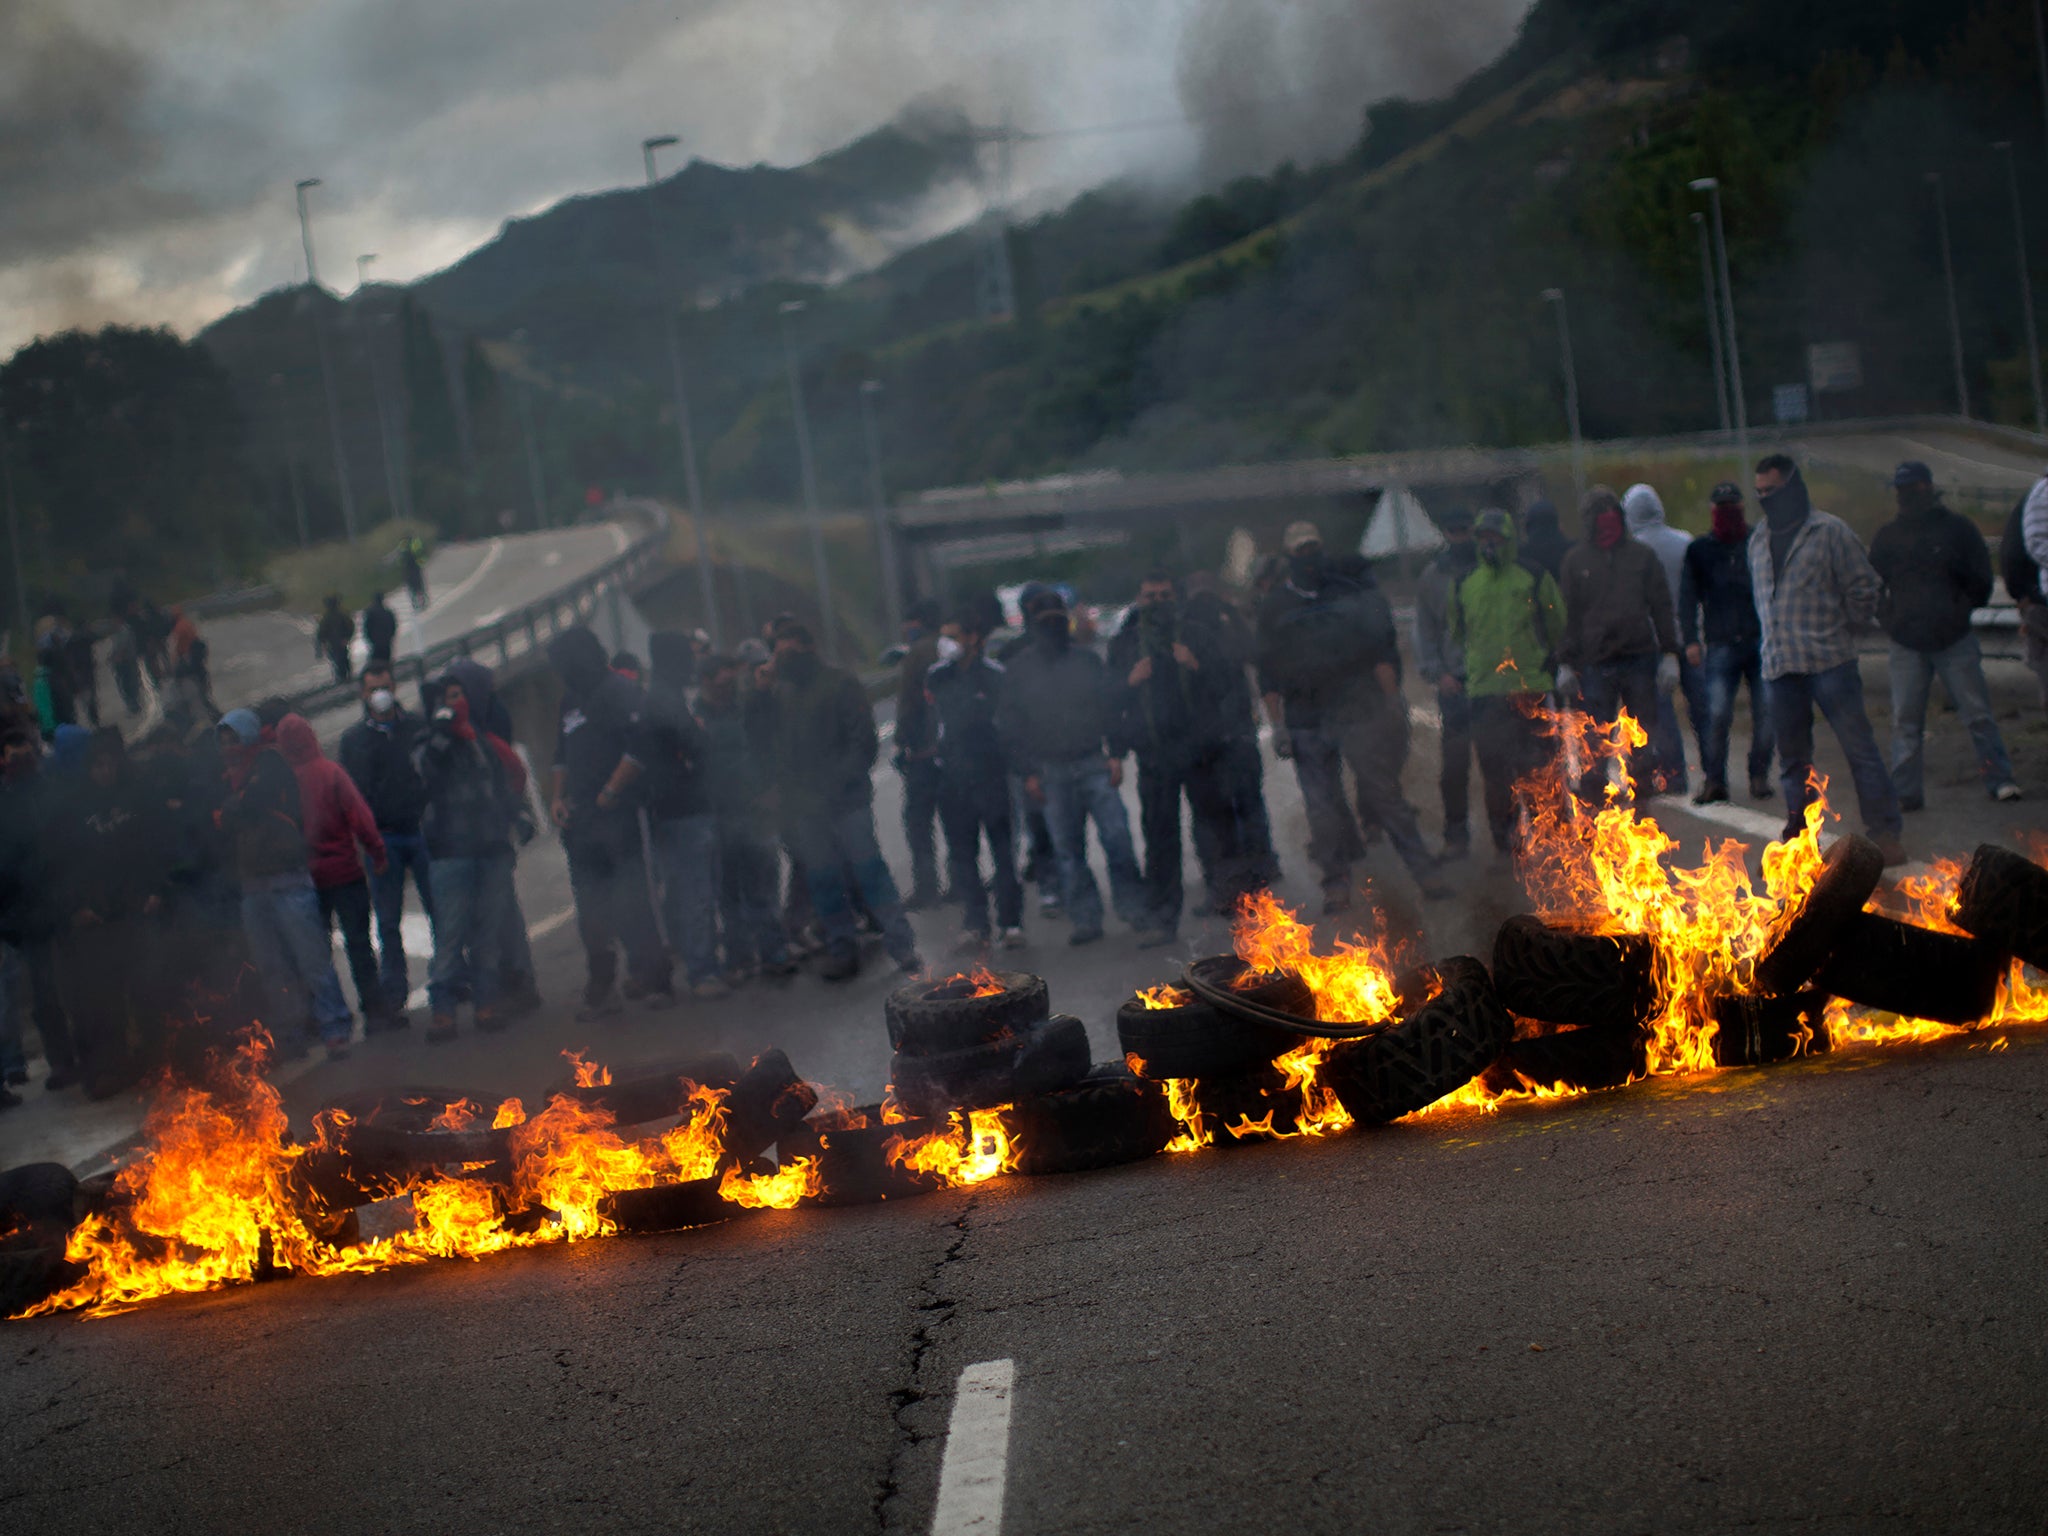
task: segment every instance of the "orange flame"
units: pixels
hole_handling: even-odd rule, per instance
[[[1317,1020],[1332,1023],[1374,1023],[1390,1016],[1399,1000],[1384,948],[1337,940],[1335,954],[1324,956],[1312,952],[1313,929],[1276,900],[1270,891],[1258,891],[1241,899],[1234,925],[1234,949],[1253,974],[1289,972],[1299,975],[1314,997]]]
[[[587,1060],[582,1053],[572,1049],[566,1049],[560,1053],[570,1063],[575,1079],[575,1084],[579,1089],[610,1085],[613,1080],[610,1069]]]
[[[958,995],[971,998],[981,998],[1001,995],[1008,989],[984,964],[977,964],[971,971],[954,975],[933,984],[928,995],[941,993],[956,988],[965,988]]]
[[[998,1108],[949,1113],[946,1129],[915,1138],[891,1137],[884,1144],[884,1158],[889,1164],[934,1177],[948,1187],[972,1187],[1015,1168],[1017,1152],[1003,1116],[1011,1106],[1005,1105]]]
[[[1138,990],[1135,994],[1135,999],[1145,1010],[1169,1010],[1190,1006],[1195,1000],[1194,994],[1188,990],[1170,985],[1164,984]]]
[[[771,1173],[747,1175],[737,1168],[727,1170],[720,1182],[719,1191],[721,1198],[745,1208],[786,1210],[794,1208],[802,1199],[815,1197],[824,1191],[816,1159],[798,1156]]]

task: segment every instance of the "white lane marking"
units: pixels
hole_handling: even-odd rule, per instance
[[[959,1378],[942,1464],[938,1497],[932,1528],[933,1536],[953,1536],[957,1533],[976,1532],[991,1536],[1000,1531],[1008,1455],[1014,1361],[1007,1358],[968,1365]]]

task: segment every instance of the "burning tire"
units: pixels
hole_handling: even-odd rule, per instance
[[[1458,955],[1424,969],[1403,988],[1404,996],[1415,996],[1434,987],[1434,993],[1378,1034],[1335,1048],[1322,1069],[1321,1080],[1330,1086],[1347,1112],[1360,1124],[1384,1124],[1429,1105],[1478,1076],[1503,1053],[1513,1029],[1485,967],[1477,959]]]
[[[1883,855],[1876,845],[1863,837],[1850,835],[1839,838],[1829,849],[1805,903],[1756,966],[1756,988],[1765,993],[1788,996],[1808,983],[1840,945],[1849,927],[1877,887],[1883,871]]]
[[[865,1106],[846,1117],[856,1124],[818,1126],[808,1123],[791,1131],[777,1146],[778,1161],[785,1165],[798,1156],[816,1159],[822,1191],[812,1203],[828,1207],[870,1203],[928,1193],[941,1186],[938,1180],[890,1162],[887,1153],[893,1141],[914,1141],[946,1130],[945,1119],[917,1118],[884,1124],[880,1106]]]
[[[54,1245],[0,1250],[0,1318],[11,1318],[84,1278],[88,1266],[66,1260],[63,1241],[60,1236]]]
[[[0,1173],[0,1234],[18,1226],[56,1225],[68,1229],[74,1220],[78,1181],[67,1167],[51,1161],[21,1165]]]
[[[2005,968],[2002,950],[1985,940],[1920,928],[1874,912],[1854,914],[1833,956],[1814,979],[1817,989],[1865,1006],[1904,1016],[1955,1025],[1974,1024],[1988,1016],[1995,1004],[1998,982]]]
[[[1716,1002],[1713,1009],[1717,1028],[1714,1044],[1716,1063],[1723,1067],[1763,1065],[1827,1051],[1831,1047],[1824,1017],[1827,992],[1813,989],[1784,997],[1754,996],[1727,997]]]
[[[1078,1083],[1089,1071],[1091,1058],[1085,1026],[1076,1017],[1061,1015],[1031,1026],[1005,1039],[959,1051],[921,1056],[898,1053],[893,1059],[891,1079],[897,1101],[912,1115],[937,1116],[953,1109],[987,1109],[1023,1098],[1057,1092]]]
[[[1301,977],[1291,972],[1255,972],[1236,955],[1219,955],[1193,961],[1185,970],[1186,985],[1203,1001],[1222,1014],[1265,1026],[1283,1042],[1274,1055],[1299,1046],[1304,1038],[1319,1038],[1313,993]]]
[[[1096,1066],[1079,1084],[1061,1092],[1019,1100],[1003,1117],[1015,1151],[1017,1171],[1029,1174],[1057,1174],[1118,1165],[1157,1155],[1178,1131],[1162,1088],[1131,1075],[1120,1063]]]
[[[1132,1072],[1143,1078],[1155,1080],[1225,1076],[1266,1066],[1276,1057],[1301,1045],[1302,1035],[1222,1011],[1188,993],[1179,993],[1186,1003],[1162,1008],[1149,1007],[1136,997],[1120,1006],[1117,1016],[1119,1042]]]
[[[1587,1091],[1618,1087],[1647,1073],[1648,1034],[1642,1030],[1618,1031],[1610,1029],[1578,1028],[1510,1042],[1481,1078],[1488,1089],[1497,1093],[1510,1091],[1526,1081],[1544,1087]]]
[[[1292,1135],[1301,1130],[1301,1118],[1306,1106],[1301,1088],[1290,1086],[1288,1075],[1270,1064],[1251,1073],[1230,1078],[1196,1082],[1193,1095],[1206,1127],[1212,1131],[1215,1145],[1221,1147]]]
[[[933,1056],[971,1050],[1000,1040],[1004,1035],[1021,1035],[1050,1016],[1048,988],[1042,978],[1023,972],[986,973],[1002,990],[978,995],[976,981],[961,977],[935,986],[925,982],[912,983],[893,992],[884,1005],[891,1049],[914,1056]]]
[[[2012,851],[1993,845],[1979,845],[1958,889],[1954,913],[1955,923],[1978,938],[1991,942],[2036,968],[2048,968],[2048,870]]]
[[[738,1060],[726,1052],[646,1059],[612,1069],[612,1082],[579,1087],[573,1075],[556,1081],[543,1094],[542,1104],[563,1096],[586,1107],[611,1111],[616,1124],[630,1126],[679,1115],[684,1110],[692,1084],[730,1090],[740,1079],[743,1071]]]
[[[600,1214],[615,1225],[620,1232],[641,1234],[673,1231],[722,1221],[742,1213],[744,1208],[722,1199],[719,1190],[721,1179],[716,1176],[687,1182],[614,1192],[605,1196],[599,1206]]]
[[[439,1086],[403,1085],[397,1087],[361,1089],[331,1097],[320,1106],[320,1111],[338,1110],[360,1124],[376,1124],[390,1130],[425,1132],[450,1105],[466,1100],[483,1107],[491,1103],[487,1096]]]
[[[1658,1003],[1654,942],[1646,935],[1604,934],[1547,924],[1532,915],[1511,916],[1497,931],[1491,975],[1499,1004],[1515,1014],[1548,1023],[1621,1031],[1637,1029],[1655,1013]]]

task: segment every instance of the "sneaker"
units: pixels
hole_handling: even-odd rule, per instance
[[[1697,806],[1727,802],[1730,798],[1726,786],[1716,781],[1707,780],[1692,797],[1691,803]]]
[[[1039,908],[1042,916],[1055,917],[1061,915],[1063,908],[1060,897],[1056,894],[1048,892],[1041,892],[1039,899]]]
[[[1099,926],[1089,928],[1076,927],[1070,934],[1068,942],[1070,946],[1077,947],[1095,942],[1103,938],[1103,929]]]
[[[613,1017],[622,1012],[622,1004],[617,994],[609,992],[595,997],[586,994],[584,1004],[574,1014],[576,1022],[589,1023]]]
[[[1776,840],[1780,842],[1790,842],[1795,840],[1806,830],[1803,815],[1790,818],[1785,824]]]
[[[955,954],[970,955],[983,953],[989,948],[990,938],[988,933],[970,929],[962,931],[952,947]]]
[[[689,988],[692,999],[703,1001],[712,1001],[728,998],[731,994],[731,987],[721,980],[712,979],[694,984]]]
[[[2008,781],[1997,786],[1992,792],[1992,797],[1995,801],[2003,803],[2017,802],[2023,798],[2023,792],[2018,784]]]
[[[1882,836],[1874,839],[1882,854],[1884,867],[1890,868],[1907,863],[1909,857],[1900,840],[1895,836]]]
[[[820,962],[817,973],[821,979],[831,982],[852,980],[859,972],[860,964],[857,950],[850,946],[846,948],[828,952]]]
[[[457,1020],[453,1014],[443,1013],[436,1013],[432,1017],[423,1037],[427,1044],[444,1044],[455,1039],[458,1032]]]
[[[1775,790],[1771,780],[1766,776],[1754,776],[1750,778],[1749,788],[1752,798],[1759,801],[1767,801],[1774,797]]]
[[[1017,926],[1002,928],[999,933],[999,944],[1005,950],[1022,950],[1026,945],[1026,938],[1023,929]]]
[[[1175,941],[1176,935],[1173,930],[1162,927],[1137,929],[1135,937],[1136,948],[1145,949],[1167,946]]]

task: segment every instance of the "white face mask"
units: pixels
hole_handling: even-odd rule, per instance
[[[392,713],[395,707],[395,696],[391,689],[380,689],[373,690],[368,700],[370,709],[374,715],[383,716]]]
[[[936,641],[936,652],[941,661],[950,662],[958,659],[964,652],[964,647],[959,640],[951,636],[941,635]]]

